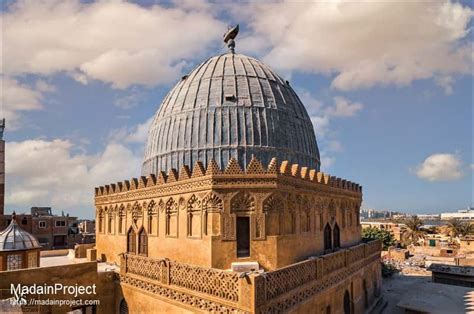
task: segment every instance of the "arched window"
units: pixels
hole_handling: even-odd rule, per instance
[[[139,254],[143,255],[147,255],[147,234],[144,228],[143,227],[139,233]]]
[[[104,232],[104,215],[101,209],[99,210],[98,219],[98,228],[100,233]]]
[[[341,207],[341,221],[342,225],[341,223],[342,228],[345,228],[346,226],[346,213],[344,207]]]
[[[128,305],[126,301],[124,300],[126,299],[122,299],[120,303],[120,307],[119,312],[121,314],[127,314],[129,313],[128,309]]]
[[[363,285],[364,301],[364,308],[368,308],[369,303],[368,298],[368,293],[366,280],[363,280]]]
[[[307,232],[311,231],[310,225],[310,221],[309,210],[305,209],[302,209],[300,215],[300,226],[301,232]]]
[[[324,230],[324,249],[327,250],[332,249],[332,234],[331,228],[328,222]]]
[[[343,303],[344,307],[344,314],[351,314],[351,301],[349,292],[346,290],[344,295],[344,299]]]
[[[335,248],[339,248],[340,246],[340,231],[338,226],[337,223],[336,224],[333,231],[333,236],[334,242],[333,247]]]
[[[128,232],[127,235],[127,252],[135,254],[136,252],[136,234],[133,228],[131,227]]]
[[[118,230],[119,234],[124,234],[126,230],[125,227],[125,221],[126,223],[125,215],[125,211],[123,207],[121,207],[118,211]]]
[[[112,234],[114,230],[113,225],[114,224],[113,217],[113,213],[109,212],[108,215],[108,233],[111,234]]]
[[[319,217],[320,231],[322,231],[324,226],[323,215],[322,211],[320,214],[319,212]]]

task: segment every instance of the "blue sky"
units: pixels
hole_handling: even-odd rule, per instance
[[[227,24],[241,23],[241,33],[237,39],[237,51],[260,58],[289,81],[305,104],[313,120],[323,160],[322,171],[357,182],[364,186],[364,207],[423,213],[433,213],[472,206],[473,183],[472,178],[472,36],[472,3],[442,2],[420,4],[360,3],[353,5],[335,2],[295,4],[287,3],[241,4],[211,4],[204,2],[112,2],[10,1],[3,9],[2,109],[7,120],[6,211],[26,211],[32,206],[53,206],[55,212],[66,211],[86,218],[93,215],[93,187],[139,175],[143,147],[149,119],[153,116],[167,92],[181,76],[208,57],[224,51],[220,40]]]

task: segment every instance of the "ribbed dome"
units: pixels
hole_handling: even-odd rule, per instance
[[[305,108],[292,88],[267,66],[258,60],[241,54],[226,53],[207,60],[182,79],[166,96],[154,118],[149,131],[142,171],[143,175],[160,171],[168,172],[172,167],[178,170],[184,165],[193,166],[196,161],[201,161],[206,165],[211,159],[215,159],[220,167],[225,167],[231,157],[236,158],[242,167],[246,167],[253,154],[264,164],[269,162],[273,157],[319,170],[320,166],[320,157],[312,124]]]
[[[41,247],[35,237],[26,231],[21,228],[16,222],[14,218],[13,218],[10,224],[7,228],[0,232],[0,251],[9,251],[28,250]]]

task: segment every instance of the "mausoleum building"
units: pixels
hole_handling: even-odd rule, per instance
[[[362,243],[359,213],[362,200],[362,188],[359,184],[320,172],[320,156],[312,123],[303,104],[289,83],[257,59],[234,52],[234,36],[228,35],[229,52],[208,59],[182,78],[163,100],[151,124],[146,145],[141,177],[99,187],[95,189],[97,255],[101,260],[120,265],[120,287],[116,301],[116,311],[143,312],[151,308],[164,312],[227,312],[272,313],[290,312],[313,313],[362,313],[369,310],[381,294],[380,242]]]

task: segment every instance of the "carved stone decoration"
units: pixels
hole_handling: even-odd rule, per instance
[[[122,204],[118,207],[117,214],[120,217],[125,217],[126,214],[124,205]]]
[[[173,198],[169,198],[166,204],[166,217],[165,232],[166,236],[177,237],[178,235],[178,204]]]
[[[283,211],[284,209],[284,202],[280,196],[278,195],[272,195],[266,199],[263,204],[263,210],[264,212],[277,211]]]
[[[147,208],[147,214],[150,216],[155,216],[157,214],[158,210],[157,205],[153,199],[148,205]]]
[[[236,216],[233,214],[222,213],[222,240],[236,240]]]
[[[213,193],[209,193],[204,199],[202,203],[203,205],[203,210],[208,213],[221,213],[223,209],[223,200]]]
[[[189,199],[186,206],[187,216],[187,237],[201,238],[202,226],[202,221],[201,216],[202,214],[201,201],[193,194]]]
[[[157,207],[160,212],[164,212],[164,211],[166,207],[164,201],[161,199],[158,203]]]
[[[265,214],[261,213],[255,213],[253,217],[254,223],[254,240],[265,240],[266,237],[265,232]]]
[[[143,216],[143,211],[141,207],[138,202],[134,202],[136,203],[131,207],[131,215],[133,222],[137,225],[138,220],[142,218]]]
[[[328,206],[328,214],[331,220],[334,219],[335,219],[336,215],[336,208],[335,204],[333,200],[331,200]]]
[[[232,199],[231,206],[231,212],[237,213],[240,212],[253,212],[255,209],[255,199],[251,194],[247,193],[241,193]]]
[[[180,197],[178,202],[178,206],[180,210],[184,210],[186,207],[186,202],[184,198],[185,197]]]

